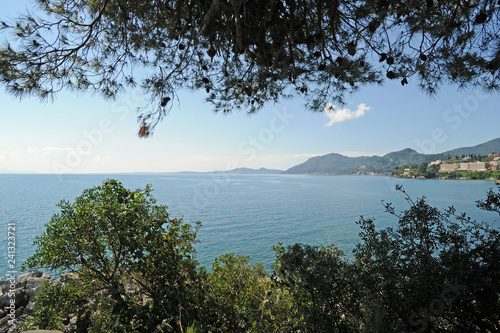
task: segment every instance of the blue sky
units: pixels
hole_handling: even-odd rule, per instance
[[[420,91],[415,80],[403,87],[398,82],[387,82],[382,86],[367,86],[347,98],[347,105],[333,108],[332,113],[316,113],[306,109],[302,100],[298,98],[268,105],[257,114],[250,116],[240,109],[228,115],[214,113],[211,105],[203,101],[204,92],[195,93],[187,91],[180,93],[180,109],[175,105],[171,113],[157,127],[153,137],[140,140],[137,135],[136,106],[145,104],[139,91],[128,91],[116,101],[110,101],[89,93],[59,93],[54,102],[42,103],[35,99],[16,99],[0,89],[0,172],[88,173],[203,171],[222,170],[241,167],[286,169],[303,162],[310,157],[335,152],[349,156],[380,155],[410,147],[422,153],[437,153],[458,147],[478,144],[500,136],[500,95],[473,90],[458,91],[455,87],[443,87],[437,96],[430,97]],[[26,6],[27,1],[2,2],[2,19],[14,16]]]

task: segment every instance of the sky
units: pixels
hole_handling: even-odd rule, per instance
[[[109,173],[203,171],[228,170],[240,167],[281,169],[285,170],[314,156],[335,153],[351,156],[383,155],[390,152],[410,148],[422,153],[438,153],[459,147],[476,145],[500,136],[500,94],[485,94],[479,90],[458,90],[453,86],[442,87],[437,96],[429,97],[418,88],[416,78],[403,87],[398,80],[387,82],[382,86],[363,86],[358,93],[347,96],[347,104],[342,106],[325,101],[326,111],[322,113],[306,109],[303,99],[298,98],[267,105],[257,114],[247,115],[244,110],[235,110],[227,115],[214,112],[212,105],[204,102],[204,92],[181,91],[172,111],[157,127],[152,137],[143,140],[136,135],[138,130],[136,107],[145,104],[141,91],[128,90],[114,102],[91,93],[60,92],[53,102],[41,102],[36,99],[16,99],[0,87],[0,173]],[[25,0],[13,2],[1,0],[2,12],[0,18],[14,17],[31,2]]]

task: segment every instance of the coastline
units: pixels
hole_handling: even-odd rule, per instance
[[[500,179],[489,178],[485,179],[475,179],[463,177],[450,178],[446,177],[437,177],[427,178],[423,176],[399,176],[391,175],[389,176],[393,178],[406,179],[427,179],[432,180],[430,179],[444,180],[448,180],[452,181],[456,180],[475,181],[489,181],[487,182],[493,181],[495,186],[496,185],[500,185]]]

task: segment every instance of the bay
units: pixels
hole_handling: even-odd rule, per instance
[[[286,244],[303,243],[312,245],[337,244],[349,257],[358,239],[359,227],[355,222],[362,216],[376,219],[376,225],[380,228],[396,224],[397,220],[385,212],[382,202],[392,202],[397,212],[406,209],[408,205],[402,194],[394,189],[397,183],[403,185],[409,195],[414,199],[426,196],[430,204],[442,209],[453,205],[460,212],[466,212],[474,219],[486,222],[497,228],[500,224],[497,214],[476,209],[476,201],[485,198],[487,191],[494,186],[491,181],[398,179],[380,176],[260,175],[241,175],[225,173],[202,174],[192,173],[172,174],[124,174],[110,175],[88,174],[82,175],[0,174],[0,280],[11,270],[9,263],[8,225],[15,225],[15,269],[19,270],[24,260],[34,252],[33,239],[43,233],[44,226],[58,210],[57,203],[64,199],[72,201],[85,189],[101,184],[103,180],[111,178],[119,180],[129,189],[144,189],[147,184],[152,184],[157,203],[168,206],[172,218],[183,216],[185,222],[192,223],[200,221],[204,224],[198,233],[197,258],[200,264],[209,268],[216,257],[229,252],[250,256],[253,262],[262,262],[269,271],[275,258],[272,247],[280,242]]]

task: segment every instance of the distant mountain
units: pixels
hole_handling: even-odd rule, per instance
[[[447,158],[445,157],[449,156],[445,153],[439,154],[421,154],[414,150],[409,148],[407,148],[400,151],[394,152],[389,153],[383,156],[378,159],[372,164],[366,166],[366,171],[370,172],[379,173],[388,173],[392,171],[397,166],[411,165],[416,164],[420,164],[424,162],[428,163],[435,160]]]
[[[475,146],[459,148],[452,150],[446,152],[446,154],[453,155],[460,155],[475,154],[486,155],[495,152],[500,152],[500,137]]]
[[[500,137],[482,144],[471,147],[465,147],[452,150],[438,154],[421,154],[414,150],[409,148],[394,152],[389,153],[383,156],[377,156],[349,157],[334,153],[315,157],[309,159],[305,162],[289,169],[283,172],[289,174],[347,174],[370,173],[378,173],[382,174],[389,173],[397,166],[419,164],[424,162],[428,163],[435,160],[447,158],[449,156],[468,154],[479,154],[483,155],[500,151]]]
[[[162,174],[183,174],[187,175],[188,174],[198,175],[205,174],[217,174],[221,173],[232,174],[278,174],[283,173],[283,170],[272,169],[268,169],[264,168],[256,169],[241,167],[243,168],[239,168],[228,170],[222,171],[185,171],[175,172],[159,173]]]
[[[127,173],[130,174],[145,174],[150,175],[148,174],[159,175],[169,175],[176,174],[191,175],[214,174],[222,173],[237,174],[278,174],[283,173],[283,170],[271,169],[262,168],[258,169],[244,168],[238,168],[224,171],[189,171],[167,172],[154,173],[148,172],[141,172]]]
[[[276,174],[283,173],[283,170],[271,169],[262,168],[258,169],[246,168],[236,168],[238,169],[234,169],[225,171],[216,171],[211,173],[220,173],[239,174]]]
[[[315,173],[323,174],[326,173],[331,173],[348,174],[355,173],[360,170],[363,166],[374,162],[381,157],[377,156],[365,157],[349,157],[335,153],[313,157],[301,164],[284,171],[284,173],[294,174]]]

